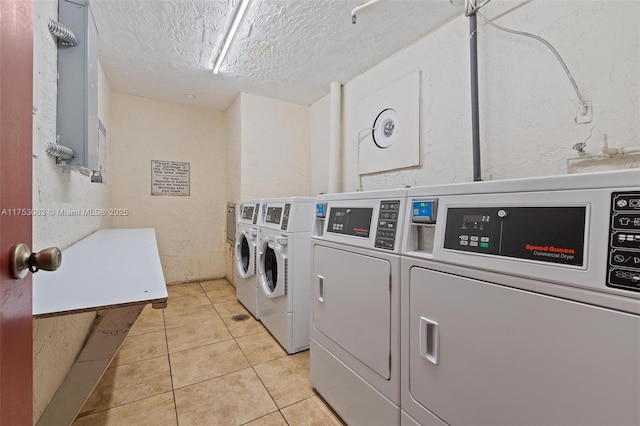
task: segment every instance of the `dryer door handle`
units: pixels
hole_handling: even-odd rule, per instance
[[[320,303],[324,303],[324,277],[319,275],[317,275],[318,281],[318,300]]]
[[[420,317],[420,323],[419,328],[420,356],[435,365],[438,365],[439,351],[439,332],[438,323],[425,317]]]

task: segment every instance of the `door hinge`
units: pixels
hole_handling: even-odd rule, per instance
[[[393,276],[389,275],[389,292],[393,291],[392,290],[392,277]]]
[[[392,358],[391,353],[390,352],[388,359],[389,372],[390,370],[391,372]]]

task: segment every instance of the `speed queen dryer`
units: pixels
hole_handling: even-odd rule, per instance
[[[539,425],[621,426],[640,425],[640,169],[622,171],[409,189],[404,255],[402,259],[402,416],[404,425]]]
[[[257,277],[256,273],[257,267],[256,254],[257,256],[258,230],[258,217],[260,213],[260,200],[251,200],[243,202],[240,206],[236,228],[235,255],[235,282],[237,298],[257,320],[259,318]]]
[[[315,199],[304,197],[263,200],[259,231],[258,264],[259,308],[261,321],[281,345],[289,354],[308,349],[309,344],[310,252],[310,237],[314,216]]]
[[[312,305],[310,351],[310,376],[312,385],[342,418],[350,425],[385,426],[399,425],[400,418],[400,243],[405,215],[406,189],[322,195],[316,201],[316,222],[312,239]]]

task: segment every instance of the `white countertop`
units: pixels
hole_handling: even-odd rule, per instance
[[[165,302],[168,296],[157,247],[154,228],[144,229],[106,229],[97,231],[63,251],[61,267],[55,272],[41,271],[33,275],[33,315],[41,317],[75,313],[128,305]]]

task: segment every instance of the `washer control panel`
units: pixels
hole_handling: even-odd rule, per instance
[[[242,219],[247,220],[251,220],[254,216],[254,206],[250,205],[242,205],[241,208],[241,215]]]
[[[394,250],[395,246],[396,236],[400,205],[400,200],[387,200],[380,202],[380,206],[377,226],[376,237],[374,247],[389,250]]]
[[[282,218],[281,228],[282,232],[287,230],[290,213],[291,205],[290,203],[286,203],[284,207],[283,217]]]
[[[610,217],[608,274],[606,285],[610,287],[633,291],[640,292],[640,192],[612,192]]]
[[[253,225],[257,224],[258,216],[259,212],[260,204],[255,204],[255,208],[253,212],[252,223]]]

